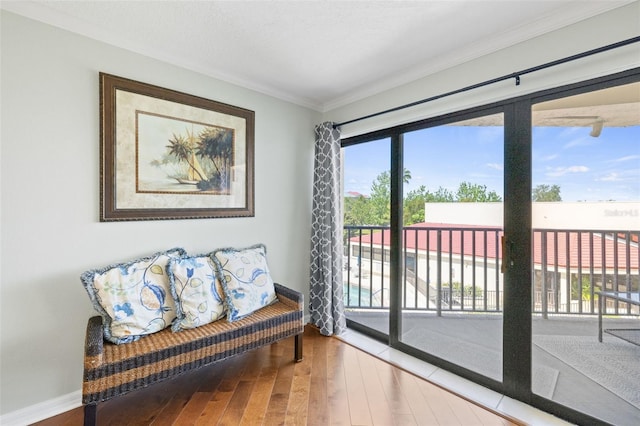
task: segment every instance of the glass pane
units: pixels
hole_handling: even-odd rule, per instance
[[[344,245],[345,249],[344,264],[344,292],[346,315],[348,319],[388,335],[389,325],[389,262],[388,233],[390,222],[390,139],[386,139],[350,146],[343,149],[344,214]],[[385,235],[387,240],[373,244]]]
[[[503,114],[498,114],[404,134],[404,198],[403,213],[404,279],[402,283],[401,310],[402,332],[401,341],[418,349],[496,380],[502,381],[502,298],[503,284],[500,272],[500,241],[503,223],[503,147],[504,143]]]
[[[640,83],[635,83],[537,104],[533,108],[533,174],[532,178],[533,254],[533,284],[532,389],[534,393],[613,424],[629,424],[630,419],[640,419],[640,292],[638,267],[640,259],[638,248],[640,233]],[[599,317],[602,313],[604,334],[599,342]],[[603,290],[609,296],[603,300]]]

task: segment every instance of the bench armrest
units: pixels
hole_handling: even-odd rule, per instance
[[[303,294],[297,291],[280,284],[274,283],[275,287],[275,291],[278,298],[281,302],[297,310],[304,311],[304,298]]]
[[[89,319],[87,325],[85,343],[85,362],[90,362],[92,367],[94,367],[102,362],[103,346],[103,333],[102,318],[99,316],[94,316]]]

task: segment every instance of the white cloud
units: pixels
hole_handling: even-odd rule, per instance
[[[568,167],[563,167],[549,168],[545,176],[554,177],[562,176],[569,173],[581,173],[588,172],[589,168],[585,166],[572,166]]]
[[[578,147],[594,145],[596,142],[595,138],[587,137],[578,137],[565,144],[563,147],[565,149]]]
[[[501,171],[503,170],[503,166],[502,164],[494,163],[487,163],[486,166],[493,169]]]
[[[602,177],[596,179],[596,181],[610,182],[617,181],[621,180],[619,174],[615,172],[612,172]]]
[[[630,156],[626,156],[611,160],[608,162],[624,162],[634,160],[640,160],[640,155],[628,155]]]
[[[558,158],[558,154],[553,154],[540,158],[540,161],[550,161],[555,159]]]

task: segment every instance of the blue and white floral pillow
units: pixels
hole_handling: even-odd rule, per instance
[[[165,269],[171,258],[183,256],[187,253],[179,247],[170,250],[157,253],[151,256],[124,263],[86,271],[81,276],[81,280],[95,308],[103,318],[103,332],[106,340],[118,344],[136,341],[142,336],[159,331],[169,326],[176,317],[176,308],[174,300],[170,293],[169,279]]]
[[[228,312],[228,321],[236,321],[265,306],[269,305],[277,300],[273,281],[269,272],[266,256],[266,246],[259,244],[245,249],[235,249],[231,248],[215,250],[211,255],[216,264],[218,277],[222,284],[225,293]]]
[[[171,292],[176,301],[177,317],[172,326],[174,332],[194,328],[217,320],[225,316],[224,294],[219,281],[216,277],[213,261],[209,255],[199,255],[187,257],[171,259],[167,268],[169,276]]]

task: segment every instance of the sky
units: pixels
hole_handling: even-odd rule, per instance
[[[533,187],[540,185],[560,185],[562,201],[631,201],[640,202],[640,126],[605,128],[598,138],[589,137],[590,127],[533,127]],[[405,193],[423,185],[433,193],[441,186],[455,193],[460,183],[465,181],[486,186],[487,191],[494,191],[503,198],[503,128],[495,126],[441,126],[404,134],[404,165],[411,173],[411,180],[405,187]],[[388,139],[345,148],[344,165],[344,190],[370,195],[371,185],[380,172],[390,169],[390,147]]]

